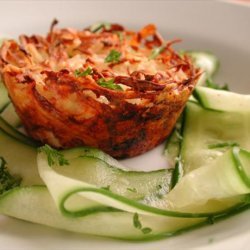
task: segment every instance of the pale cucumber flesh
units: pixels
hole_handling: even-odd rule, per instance
[[[244,113],[236,112],[221,112],[204,109],[198,105],[190,102],[187,106],[185,116],[185,127],[183,133],[183,141],[181,151],[182,159],[185,165],[185,174],[199,167],[208,165],[218,157],[222,155],[228,147],[215,147],[226,142],[229,145],[234,143],[245,149],[250,150],[250,142],[249,138],[250,130],[250,114],[243,112]]]
[[[222,111],[246,113],[250,113],[249,104],[250,106],[250,95],[244,95],[231,92],[222,90],[217,90],[209,88],[203,87],[197,87],[194,91],[194,95],[202,106],[205,108],[215,110]]]
[[[36,161],[37,150],[33,147],[22,142],[16,139],[8,134],[0,128],[0,154],[5,160],[9,166],[11,174],[13,174],[22,177],[22,185],[29,186],[27,185],[44,184],[40,177],[37,170]]]

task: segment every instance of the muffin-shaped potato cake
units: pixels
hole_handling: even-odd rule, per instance
[[[33,138],[57,148],[68,148],[83,145],[96,147],[117,158],[123,158],[138,155],[151,149],[160,143],[170,134],[192,91],[200,74],[199,70],[195,68],[188,57],[178,55],[170,46],[177,41],[164,41],[154,25],[148,25],[138,32],[129,31],[117,24],[100,23],[83,30],[76,30],[71,28],[55,29],[56,22],[53,22],[50,31],[46,37],[38,35],[29,36],[21,35],[19,44],[13,40],[8,40],[3,43],[0,52],[0,72],[11,99],[26,131]]]

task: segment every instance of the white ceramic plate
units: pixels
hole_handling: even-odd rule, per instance
[[[249,28],[250,20],[250,8],[236,5],[232,5],[224,2],[205,1],[108,1],[0,1],[0,37],[4,36],[15,37],[21,33],[46,33],[52,19],[56,17],[60,22],[60,26],[70,26],[81,28],[98,21],[118,22],[132,28],[138,28],[149,23],[155,23],[166,38],[170,39],[178,37],[183,39],[183,43],[178,47],[183,49],[210,50],[219,57],[221,64],[217,80],[223,83],[229,83],[231,89],[239,92],[250,93],[250,32]],[[250,210],[220,223],[171,238],[153,242],[137,243],[118,241],[82,235],[66,232],[5,217],[0,217],[0,249],[6,249],[93,249],[183,249],[187,248],[212,249],[235,249],[240,250],[249,249],[250,241]],[[152,169],[165,167],[165,161],[161,156],[162,146],[142,156],[124,162],[124,164],[139,169]]]

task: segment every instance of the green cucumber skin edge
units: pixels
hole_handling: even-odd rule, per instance
[[[198,89],[194,89],[193,94],[194,97],[197,101],[197,103],[193,102],[192,103],[198,104],[200,106],[204,109],[207,110],[209,110],[220,113],[226,112],[221,110],[220,110],[207,107],[206,103],[204,99],[205,98],[201,96],[199,91],[196,90]],[[222,90],[218,90],[216,91],[220,91]]]
[[[0,128],[2,132],[3,132],[14,139],[15,139],[27,145],[34,147],[39,146],[38,142],[35,141],[29,137],[23,134],[16,129],[14,128],[3,119],[0,116]]]
[[[80,189],[75,189],[65,194],[66,195],[61,198],[61,201],[59,205],[61,212],[66,215],[72,217],[77,217],[80,213],[81,215],[81,210],[77,211],[76,210],[76,215],[73,211],[73,213],[66,209],[64,205],[67,200],[71,195],[76,193],[79,192],[94,192],[102,194],[108,196],[124,203],[132,206],[139,209],[143,210],[147,212],[151,212],[158,215],[175,217],[180,218],[196,218],[211,217],[220,215],[221,216],[226,214],[231,211],[231,210],[240,206],[244,205],[244,202],[241,203],[241,202],[227,209],[220,211],[209,213],[190,213],[178,212],[169,210],[165,210],[145,205],[136,201],[128,199],[127,198],[113,193],[104,189],[92,188],[78,188]]]
[[[239,155],[239,150],[241,150],[237,147],[234,147],[232,153],[232,157],[235,164],[234,164],[237,171],[242,180],[246,186],[246,187],[250,188],[250,180],[246,173],[245,172],[242,165]],[[246,151],[242,150],[245,153],[249,155],[250,155],[250,153]]]

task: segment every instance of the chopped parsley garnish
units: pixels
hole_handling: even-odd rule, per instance
[[[128,191],[135,193],[137,193],[137,192],[136,188],[127,188]]]
[[[146,228],[142,228],[141,230],[143,234],[148,234],[152,232],[152,229],[148,227],[144,227]]]
[[[108,88],[114,90],[124,90],[121,88],[122,87],[114,83],[114,79],[107,80],[104,78],[100,78],[97,82],[99,85],[105,88]]]
[[[57,165],[61,166],[65,165],[69,165],[69,163],[67,159],[65,159],[63,154],[59,151],[53,148],[46,144],[38,149],[39,151],[45,153],[47,156],[48,165],[50,166]]]
[[[101,32],[103,29],[110,30],[111,25],[109,24],[111,23],[105,22],[100,22],[93,24],[90,28],[90,30],[92,33]]]
[[[205,86],[213,89],[222,90],[226,90],[228,91],[229,89],[228,84],[220,85],[214,82],[210,79],[208,79],[206,80],[206,84]]]
[[[174,187],[178,182],[183,175],[183,165],[182,161],[181,156],[175,158],[175,166],[173,170],[171,181],[171,189],[175,188]]]
[[[21,180],[21,178],[14,176],[11,175],[8,170],[6,166],[6,161],[3,159],[5,158],[0,157],[0,194],[2,194],[7,191],[16,187],[20,186]]]
[[[148,227],[142,227],[142,225],[139,219],[139,216],[136,212],[133,217],[133,224],[135,228],[140,230],[143,234],[148,234],[152,232],[152,229]]]
[[[159,199],[163,199],[164,195],[162,193],[158,192],[157,194],[156,192],[156,197]]]
[[[164,51],[166,47],[167,46],[163,45],[159,47],[153,49],[150,56],[149,57],[150,61],[152,59],[154,59]]]
[[[105,58],[105,62],[108,63],[116,63],[120,61],[121,54],[120,52],[115,50],[111,50],[107,57]]]
[[[138,213],[135,213],[133,217],[133,224],[135,228],[140,229],[142,228],[142,225],[139,219],[139,217]]]
[[[74,74],[76,77],[80,77],[84,76],[91,75],[93,72],[92,68],[88,67],[85,71],[81,71],[80,69],[76,69],[74,72]]]

